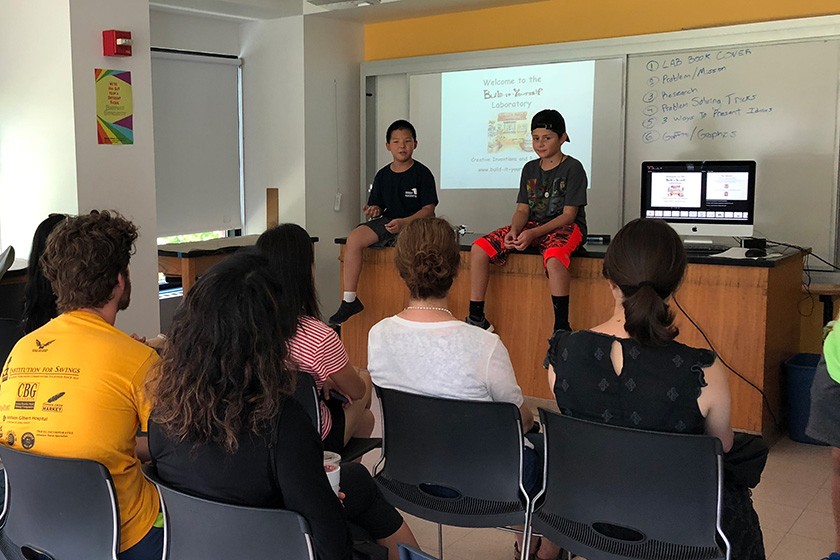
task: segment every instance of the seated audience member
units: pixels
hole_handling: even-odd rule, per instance
[[[363,310],[364,306],[356,293],[362,268],[363,249],[371,246],[392,247],[398,234],[411,221],[426,216],[433,216],[438,202],[434,176],[426,166],[412,158],[417,144],[415,127],[409,122],[401,119],[391,123],[386,132],[386,148],[392,155],[393,161],[378,171],[374,178],[364,213],[369,220],[357,226],[348,236],[344,256],[342,303],[329,320],[330,325],[339,325]]]
[[[56,303],[56,296],[50,283],[43,274],[40,259],[46,247],[48,237],[55,227],[68,217],[63,214],[52,214],[40,223],[34,234],[28,264],[24,303],[23,320],[23,329],[26,334],[42,326],[58,315]]]
[[[263,255],[247,250],[236,253],[204,274],[176,312],[160,361],[149,383],[154,407],[149,427],[150,453],[161,480],[189,494],[233,504],[293,510],[305,517],[311,529],[316,553],[320,560],[350,559],[353,551],[347,519],[366,530],[379,543],[389,548],[389,559],[398,560],[397,542],[417,546],[413,535],[396,510],[386,502],[364,466],[347,462],[340,467],[343,504],[333,491],[324,471],[322,443],[307,414],[292,396],[298,372],[289,365],[288,344],[298,324],[298,315],[285,304],[282,286]]]
[[[665,432],[707,434],[718,437],[726,453],[733,445],[733,432],[730,422],[731,399],[725,371],[711,350],[688,347],[674,340],[678,333],[668,302],[684,277],[687,261],[682,241],[669,225],[660,220],[638,219],[625,224],[609,245],[603,262],[603,274],[609,284],[615,303],[613,315],[605,322],[589,330],[555,332],[550,342],[548,376],[561,412],[575,417],[627,427]],[[732,546],[732,559],[760,560],[765,558],[761,529],[747,488],[724,476],[723,530]]]
[[[115,212],[95,212],[65,219],[50,235],[41,261],[43,272],[55,291],[59,316],[22,338],[12,350],[0,387],[0,405],[16,413],[15,425],[5,423],[2,444],[49,456],[89,459],[100,462],[109,470],[115,486],[120,517],[119,560],[159,560],[162,555],[163,531],[160,527],[158,492],[142,475],[138,454],[146,456],[146,438],[135,438],[139,428],[145,430],[150,407],[143,393],[147,373],[157,360],[156,352],[113,327],[117,314],[129,306],[131,287],[128,266],[138,232],[135,226]],[[21,386],[38,387],[29,394],[30,407],[20,407]]]
[[[288,223],[269,229],[260,236],[256,245],[274,267],[284,291],[283,298],[297,318],[294,335],[289,342],[289,353],[299,372],[310,374],[323,398],[320,404],[321,436],[326,450],[340,453],[350,437],[369,437],[375,421],[370,410],[371,388],[369,377],[350,364],[344,346],[334,330],[318,319],[320,313],[314,278],[314,249],[309,234],[300,226]]]
[[[825,339],[823,349],[823,357],[819,364],[812,387],[810,416],[806,432],[810,437],[829,444],[832,448],[832,498],[835,533],[835,552],[830,553],[824,560],[840,560],[840,331],[834,322]]]
[[[397,315],[383,319],[370,330],[368,342],[368,366],[373,381],[379,386],[422,395],[456,399],[513,403],[520,408],[523,430],[527,432],[533,426],[533,414],[525,404],[521,389],[517,383],[507,350],[497,335],[454,318],[447,306],[447,296],[459,269],[460,251],[456,234],[450,224],[442,218],[427,217],[415,220],[405,227],[397,240],[395,260],[397,269],[409,290],[409,305]],[[526,488],[533,489],[539,485],[539,461],[533,449],[528,448],[525,454]],[[554,558],[559,551],[543,539],[539,558]]]

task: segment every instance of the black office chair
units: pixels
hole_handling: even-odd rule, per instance
[[[630,429],[582,420],[540,409],[546,443],[545,487],[532,516],[532,528],[559,546],[589,560],[654,559],[704,560],[729,558],[729,547],[720,525],[722,497],[722,446],[718,439],[710,436],[663,433]]]
[[[160,480],[154,467],[146,464],[143,468],[144,475],[157,486],[161,496],[165,521],[164,558],[168,560],[228,560],[236,558],[259,558],[283,560],[315,560],[308,523],[301,515],[287,510],[246,507],[226,504],[189,495],[173,488]]]
[[[0,318],[0,367],[4,364],[15,344],[24,334],[20,319],[6,318]]]
[[[301,372],[298,377],[295,394],[295,398],[302,406],[312,420],[319,434],[321,433],[319,396],[314,380],[310,374]],[[352,461],[375,449],[380,448],[382,444],[382,438],[370,438],[352,437],[347,443],[341,453],[342,461]]]
[[[119,513],[113,482],[107,469],[99,463],[89,460],[56,458],[15,450],[0,444],[0,456],[6,472],[7,483],[3,534],[26,559],[116,559],[119,543]]]
[[[14,263],[15,259],[15,252],[13,246],[10,246],[0,253],[0,278],[2,278],[5,274],[11,267]]]
[[[383,441],[382,454],[374,469],[374,477],[388,501],[396,507],[418,517],[438,523],[438,556],[443,559],[441,524],[468,527],[492,527],[510,525],[523,525],[529,527],[531,503],[522,483],[523,439],[519,407],[510,403],[453,400],[412,394],[376,386],[377,394],[381,400],[383,421]],[[529,539],[525,537],[522,558],[528,558]]]

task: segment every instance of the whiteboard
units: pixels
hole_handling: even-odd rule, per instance
[[[836,39],[788,43],[707,48],[633,55],[628,57],[625,143],[624,203],[625,221],[640,215],[640,164],[647,160],[703,160],[744,159],[757,161],[755,235],[808,247],[824,258],[833,259],[836,222],[838,89],[840,43]]]

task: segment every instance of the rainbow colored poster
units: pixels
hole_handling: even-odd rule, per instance
[[[96,106],[97,118],[97,135],[99,144],[133,144],[133,114],[131,73],[127,71],[102,69],[95,69]]]

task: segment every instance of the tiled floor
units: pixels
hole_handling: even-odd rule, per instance
[[[797,443],[785,437],[772,446],[761,483],[754,491],[754,503],[761,521],[768,560],[819,560],[826,556],[834,547],[834,531],[831,504],[831,461],[829,448]],[[513,556],[513,535],[494,529],[468,529],[446,526],[443,530],[445,560],[511,560]],[[432,554],[437,554],[437,525],[411,516],[405,516],[422,548]],[[364,459],[370,468],[378,454],[371,453]]]

